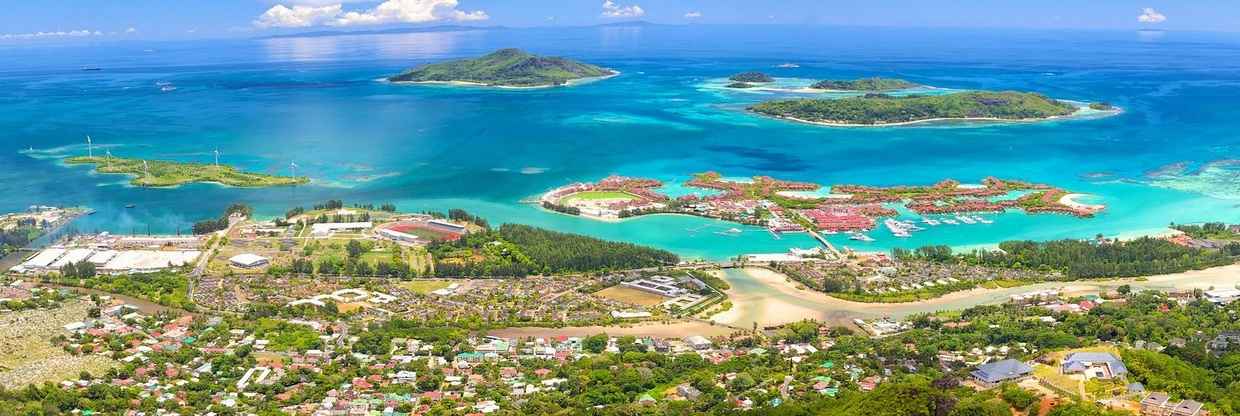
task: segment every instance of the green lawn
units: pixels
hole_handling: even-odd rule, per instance
[[[637,197],[626,192],[618,191],[585,191],[566,196],[560,201],[563,203],[581,200],[587,201],[610,200],[630,200],[637,199]]]
[[[400,287],[413,292],[421,294],[426,294],[439,289],[445,288],[451,284],[451,282],[447,280],[440,280],[421,279],[398,283]]]

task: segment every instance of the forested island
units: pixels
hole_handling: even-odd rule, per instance
[[[607,77],[617,75],[616,71],[560,57],[551,57],[535,55],[519,49],[510,48],[499,50],[478,58],[457,60],[423,65],[388,78],[392,82],[441,83],[452,83],[504,87],[518,87],[525,88],[559,86],[586,79]]]
[[[741,83],[762,83],[773,82],[774,78],[764,73],[751,71],[752,72],[744,72],[733,75],[728,80]]]
[[[823,80],[814,84],[809,88],[828,90],[851,91],[867,91],[871,92],[901,90],[920,86],[920,84],[901,79],[895,79],[875,77],[850,80]]]
[[[1071,104],[1034,93],[1005,91],[1001,92],[969,92],[934,96],[914,95],[899,97],[882,94],[867,94],[863,96],[834,99],[804,99],[769,101],[750,106],[748,110],[761,114],[790,120],[829,125],[891,125],[940,120],[986,120],[1009,121],[1042,120],[1073,114],[1078,109]]]
[[[78,156],[65,159],[65,163],[71,165],[90,164],[95,165],[95,171],[100,173],[133,175],[131,184],[137,186],[162,187],[175,186],[188,183],[210,182],[239,187],[264,187],[296,185],[309,183],[309,178],[304,176],[293,177],[244,172],[228,165],[205,164],[168,161],[133,159],[127,158]]]

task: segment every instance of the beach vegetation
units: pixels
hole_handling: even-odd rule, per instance
[[[770,75],[760,72],[752,71],[747,72],[743,72],[732,75],[728,79],[731,81],[742,83],[766,83],[775,81]]]

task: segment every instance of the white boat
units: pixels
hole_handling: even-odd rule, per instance
[[[973,218],[978,222],[984,224],[993,224],[994,222],[993,220],[989,220],[980,216],[974,216]]]
[[[931,226],[937,226],[941,224],[941,222],[937,220],[932,219],[923,217],[921,222],[924,224]]]
[[[943,218],[942,223],[952,225],[956,225],[960,224],[955,220],[951,219],[944,219]]]
[[[967,216],[961,215],[956,215],[955,218],[959,221],[965,224],[974,224],[977,222],[971,218]]]
[[[851,233],[849,238],[852,240],[870,242],[874,241],[876,240],[864,234],[856,233]]]

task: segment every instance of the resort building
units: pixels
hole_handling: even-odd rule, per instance
[[[626,282],[622,282],[621,285],[671,298],[673,298],[690,293],[687,289],[682,288],[675,285],[676,280],[670,277],[664,276],[654,276],[654,277]]]
[[[981,365],[974,371],[971,374],[978,383],[987,388],[996,386],[1004,382],[1013,381],[1020,381],[1030,376],[1033,371],[1031,367],[1025,363],[1021,361],[1013,359],[1006,359],[1000,361],[992,362]]]
[[[1076,352],[1068,355],[1061,364],[1063,374],[1082,374],[1088,379],[1094,378],[1106,380],[1124,377],[1128,371],[1122,361],[1112,353],[1094,352]]]
[[[1170,397],[1165,393],[1158,392],[1152,393],[1140,402],[1141,416],[1203,416],[1209,413],[1204,411],[1202,403],[1190,400],[1185,400],[1177,402],[1170,400]]]
[[[264,257],[249,253],[235,255],[229,259],[230,264],[236,267],[247,269],[256,268],[269,264],[269,259]]]
[[[367,230],[373,227],[373,223],[369,222],[353,222],[349,223],[317,223],[311,225],[311,236],[322,237],[329,236],[335,233],[342,232],[359,232]]]

